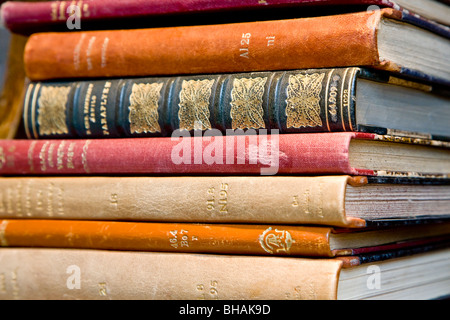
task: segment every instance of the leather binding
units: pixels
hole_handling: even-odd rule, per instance
[[[345,195],[347,184],[364,188],[367,183],[367,177],[331,176],[307,177],[238,177],[234,176],[222,177],[217,176],[205,177],[178,177],[0,177],[0,218],[43,219],[48,218],[57,219],[114,220],[171,222],[224,223],[318,224],[354,228],[365,227],[366,220],[345,216]]]
[[[279,9],[285,9],[301,14],[308,10],[316,14],[321,14],[329,7],[333,7],[341,12],[352,11],[355,7],[365,9],[370,6],[387,7],[402,11],[403,15],[414,17],[418,14],[404,9],[393,1],[379,0],[321,0],[317,1],[303,0],[288,0],[252,1],[241,0],[237,1],[211,0],[128,0],[125,6],[122,0],[101,0],[91,1],[76,1],[79,7],[83,29],[99,29],[104,24],[112,21],[116,27],[126,28],[136,20],[146,20],[146,25],[154,20],[164,18],[172,23],[179,23],[180,19],[185,23],[202,21],[204,14],[213,14],[218,13],[233,16],[251,11],[253,15]],[[67,30],[66,22],[72,13],[66,9],[75,2],[70,1],[46,1],[32,5],[19,1],[10,1],[3,5],[3,18],[7,27],[16,33],[28,33],[56,30]],[[419,19],[425,21],[427,26],[440,28],[439,24],[422,16]]]
[[[348,269],[367,263],[393,259],[413,257],[417,255],[426,256],[435,252],[444,253],[447,249],[423,249],[372,255],[323,259],[296,257],[280,257],[204,254],[72,249],[44,248],[1,248],[0,253],[0,272],[4,285],[0,295],[1,300],[65,300],[69,299],[98,300],[273,300],[337,300],[341,270]],[[362,285],[366,284],[367,279],[363,278]],[[268,290],[268,284],[276,284]]]
[[[172,300],[223,299],[229,300],[244,299],[335,299],[337,294],[337,282],[339,273],[344,263],[334,259],[316,259],[281,257],[192,254],[183,253],[140,252],[101,250],[30,248],[1,248],[0,253],[0,273],[5,275],[5,290],[0,293],[2,299],[109,299],[119,300],[126,299]],[[271,290],[266,289],[269,283],[276,283]],[[77,272],[81,275],[79,283],[76,278]],[[76,290],[78,282],[80,290]]]
[[[372,66],[376,68],[410,75],[430,80],[429,76],[396,64],[390,61],[380,61],[377,45],[377,26],[383,18],[402,20],[402,12],[390,9],[383,10],[307,18],[224,24],[124,30],[93,31],[81,32],[39,33],[31,35],[26,47],[24,57],[27,75],[32,81],[67,78],[120,77],[146,76],[176,74],[198,74],[302,69],[314,68],[358,66]],[[448,84],[449,79],[435,79]],[[269,42],[275,38],[277,42]]]
[[[369,232],[373,230],[349,229],[344,230],[327,227],[257,224],[208,224],[141,222],[70,220],[40,219],[12,219],[10,220],[0,220],[1,244],[5,247],[39,247],[143,251],[257,255],[282,256],[326,257],[344,256],[388,250],[416,245],[422,240],[430,241],[433,237],[437,243],[450,234],[450,223],[389,228],[370,245],[357,245],[336,249],[332,247],[332,234],[359,232]]]
[[[356,122],[356,79],[361,78],[389,84],[393,77],[385,73],[352,67],[352,68],[318,69],[287,71],[164,77],[111,79],[79,81],[33,82],[28,85],[24,101],[23,123],[28,138],[113,138],[159,136],[169,136],[176,130],[186,130],[192,132],[196,129],[217,129],[224,135],[227,130],[276,129],[282,133],[361,131],[386,134],[388,128],[362,126]],[[441,88],[410,81],[411,85],[440,93]]]

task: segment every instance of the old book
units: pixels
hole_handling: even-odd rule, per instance
[[[100,174],[193,175],[234,175],[239,174],[254,175],[297,174],[339,174],[381,176],[429,177],[447,179],[450,172],[450,150],[448,142],[353,132],[296,134],[240,134],[211,136],[214,130],[206,131],[204,136],[197,130],[193,137],[186,131],[180,131],[177,135],[170,137],[107,139],[30,140],[10,139],[0,140],[0,175],[7,175],[68,175],[79,174],[96,175]]]
[[[195,300],[199,299],[238,300],[268,300],[383,299],[387,300],[416,299],[435,299],[450,294],[450,249],[427,250],[415,254],[391,252],[362,259],[358,257],[346,257],[327,259],[251,256],[116,251],[100,250],[40,248],[0,248],[0,270],[2,285],[0,299],[40,300],[95,299],[126,300],[136,299],[155,300]]]
[[[369,66],[389,71],[393,71],[423,79],[432,79],[450,84],[450,49],[449,32],[444,36],[402,21],[402,12],[389,9],[375,11],[307,18],[209,25],[123,30],[48,33],[32,34],[27,44],[24,56],[27,76],[34,81],[59,78],[113,77],[256,71],[355,66]]]
[[[394,75],[361,68],[334,68],[271,72],[262,72],[150,78],[138,78],[45,82],[32,82],[28,86],[24,101],[24,124],[28,138],[100,138],[158,136],[169,136],[176,130],[216,129],[224,133],[229,129],[277,129],[280,133],[356,131],[413,136],[431,139],[450,139],[450,91],[435,84],[417,82],[399,78]]]
[[[450,179],[444,185],[441,181],[406,178],[402,179],[381,179],[377,177],[324,176],[312,177],[285,176],[267,177],[235,176],[210,176],[194,177],[179,176],[171,177],[0,177],[0,218],[7,219],[19,218],[26,219],[69,219],[171,222],[289,224],[313,224],[354,228],[421,223],[450,218]]]
[[[385,1],[377,0],[348,0],[340,1],[332,0],[310,1],[300,0],[244,1],[192,0],[188,2],[184,0],[129,0],[125,2],[118,0],[93,0],[88,1],[47,1],[32,5],[19,1],[9,2],[3,6],[3,15],[7,26],[15,32],[30,33],[51,30],[70,30],[66,22],[77,13],[80,18],[80,26],[85,30],[97,28],[109,28],[113,25],[117,28],[126,28],[136,20],[146,20],[146,24],[140,24],[149,26],[154,25],[154,20],[165,18],[173,23],[189,23],[212,19],[206,19],[208,14],[216,18],[226,14],[231,17],[244,15],[244,13],[259,20],[266,13],[284,9],[290,12],[294,11],[297,16],[305,15],[305,11],[309,13],[322,14],[330,7],[343,11],[360,10],[389,7],[409,13],[413,17],[418,14],[423,18],[431,19],[442,24],[450,25],[450,9],[447,5],[431,0],[418,0],[414,1],[402,0]],[[70,5],[77,5],[78,9],[70,9]],[[107,23],[107,27],[102,25]]]
[[[91,249],[204,253],[256,255],[323,257],[347,256],[362,253],[383,251],[387,249],[409,247],[419,244],[444,241],[442,240],[450,237],[450,222],[431,223],[402,226],[355,229],[288,225],[248,224],[213,224],[118,221],[67,220],[45,219],[11,219],[9,220],[0,220],[1,245],[5,247],[41,247]]]

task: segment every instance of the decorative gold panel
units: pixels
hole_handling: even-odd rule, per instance
[[[141,83],[137,84],[135,83],[132,87],[132,92],[130,96],[129,116],[130,130],[131,133],[144,133],[151,132],[149,133],[162,132],[158,122],[159,118],[158,109],[158,104],[160,97],[160,92],[163,85],[162,83]]]
[[[68,128],[66,122],[66,106],[68,99],[68,97],[71,87],[43,86],[41,89],[38,101],[38,116],[37,120],[39,125],[39,134],[43,135],[68,134]]]
[[[252,128],[254,129],[265,128],[263,104],[263,97],[267,78],[256,77],[258,78],[248,78],[234,79],[233,88],[231,92],[231,106],[232,129],[248,129]]]
[[[322,82],[325,76],[325,73],[315,73],[310,75],[308,74],[289,75],[289,84],[287,88],[287,104],[286,108],[287,124],[287,128],[313,127],[322,126],[322,121],[320,115],[320,95],[322,87]]]
[[[210,119],[209,121],[210,114],[209,107],[212,88],[214,81],[206,79],[204,80],[183,80],[182,85],[182,89],[179,95],[180,101],[179,106],[180,108],[178,113],[179,123],[179,128],[182,130],[204,130],[211,129]]]

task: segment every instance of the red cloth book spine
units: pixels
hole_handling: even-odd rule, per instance
[[[354,138],[363,139],[373,139],[376,135],[365,133],[321,133],[315,134],[247,135],[234,135],[211,137],[155,138],[141,138],[74,140],[0,140],[0,175],[31,174],[200,174],[238,174],[259,175],[288,174],[330,174],[375,175],[372,170],[360,170],[350,167],[348,153],[350,140]]]

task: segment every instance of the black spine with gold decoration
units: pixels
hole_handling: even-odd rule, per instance
[[[386,75],[359,68],[346,68],[297,70],[291,71],[204,75],[191,75],[187,76],[119,79],[106,79],[85,81],[35,82],[30,83],[24,96],[24,125],[28,138],[107,138],[161,136],[169,136],[177,129],[186,131],[216,129],[223,133],[230,129],[278,130],[283,133],[358,131],[355,115],[355,88],[356,78],[362,76],[378,81],[387,81]]]

